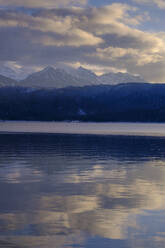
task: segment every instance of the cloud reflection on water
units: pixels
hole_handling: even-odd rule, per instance
[[[165,242],[164,238],[165,228],[164,218],[165,214],[165,165],[164,160],[165,140],[160,138],[141,137],[99,136],[35,135],[1,135],[0,144],[0,191],[1,195],[0,202],[0,240],[27,247],[55,247],[73,247],[78,244],[82,247],[92,247],[90,242],[96,237],[107,240],[108,244],[114,247],[119,240],[124,247],[162,247]],[[94,247],[99,247],[97,241]]]

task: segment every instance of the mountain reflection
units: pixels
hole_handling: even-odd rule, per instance
[[[101,136],[79,135],[9,135],[5,134],[0,136],[0,246],[7,247],[63,247],[88,247],[104,247],[131,247],[165,247],[165,198],[164,194],[165,188],[165,139],[154,137]]]

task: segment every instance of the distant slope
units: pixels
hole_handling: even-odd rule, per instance
[[[9,78],[14,79],[16,80],[17,76],[15,71],[12,69],[6,66],[0,66],[0,75],[2,75]]]
[[[16,86],[17,85],[17,81],[13,79],[6,77],[2,75],[0,75],[0,87],[9,86]]]
[[[155,122],[165,122],[165,84],[131,83],[125,84],[113,85],[101,85],[78,87],[71,87],[60,89],[36,89],[17,87],[4,87],[0,88],[0,119],[9,120],[41,120],[48,121],[52,120],[56,121],[69,120],[94,121],[132,121]]]
[[[103,84],[113,84],[113,85],[122,83],[137,82],[145,82],[145,81],[142,77],[133,75],[127,73],[123,73],[119,72],[120,73],[110,73],[104,74],[99,77],[100,82]]]
[[[15,68],[15,70],[11,69],[10,67],[1,65],[0,68],[0,75],[2,75],[9,78],[16,80],[18,80],[18,81],[23,79],[28,75],[29,71],[29,69],[27,68]]]

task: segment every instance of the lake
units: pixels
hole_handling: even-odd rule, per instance
[[[23,248],[124,248],[160,248],[165,247],[165,124],[119,123],[92,123],[64,122],[60,123],[52,122],[0,122],[0,243],[0,247]]]

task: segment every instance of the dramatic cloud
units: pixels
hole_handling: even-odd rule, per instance
[[[159,37],[154,34],[152,34],[145,32],[140,31],[135,29],[131,29],[127,28],[122,30],[126,32],[124,34],[123,31],[121,36],[121,32],[117,33],[120,29],[116,32],[117,38],[122,40],[118,43],[121,44],[120,47],[116,46],[111,46],[104,48],[98,48],[96,49],[96,53],[95,55],[97,56],[102,60],[112,61],[122,65],[124,62],[125,66],[127,63],[127,67],[128,69],[129,65],[142,66],[146,64],[152,63],[156,63],[164,60],[165,49],[164,46],[165,44],[163,39]],[[127,43],[123,43],[122,41],[123,35],[126,39]],[[114,42],[113,45],[115,44]]]
[[[87,0],[53,0],[35,0],[0,0],[0,5],[3,6],[10,6],[14,7],[19,6],[23,7],[40,8],[47,8],[52,9],[50,8],[55,8],[63,6],[68,6],[72,5],[76,6],[81,5],[85,5],[87,2]]]
[[[4,27],[13,28],[11,27],[20,28],[18,27],[25,29],[24,32],[28,32],[31,30],[39,31],[38,37],[33,37],[32,42],[36,43],[40,43],[46,46],[73,46],[96,45],[104,41],[100,38],[95,36],[94,34],[79,28],[79,23],[77,24],[76,22],[81,22],[76,17],[64,16],[58,16],[55,12],[52,18],[43,16],[42,15],[38,16],[31,16],[24,14],[20,14],[12,12],[0,12],[0,27]]]
[[[97,50],[97,54],[96,55],[102,59],[108,60],[109,58],[114,61],[116,60],[123,59],[127,62],[131,60],[137,65],[141,66],[152,62],[153,63],[155,63],[161,60],[162,58],[162,56],[161,55],[156,53],[156,54],[148,52],[140,51],[137,49],[127,48],[129,49],[121,48],[107,47],[109,48],[102,49],[98,48]]]
[[[114,3],[106,6],[82,8],[78,7],[47,9],[34,9],[30,12],[25,10],[22,11],[5,9],[0,11],[0,51],[1,55],[0,60],[0,64],[8,63],[12,65],[12,62],[21,66],[40,68],[48,65],[77,65],[87,65],[87,68],[92,68],[98,73],[110,71],[125,71],[135,74],[139,74],[149,81],[156,81],[161,82],[165,81],[165,74],[163,68],[165,64],[165,32],[160,33],[145,31],[140,28],[144,22],[150,18],[147,12],[140,12],[136,7],[126,4]],[[19,5],[19,1],[15,1],[15,5]],[[37,1],[33,7],[36,7],[39,1]],[[73,1],[65,1],[70,4]],[[30,2],[22,1],[28,4]],[[52,2],[56,4],[57,0]],[[46,3],[51,3],[51,0]],[[153,77],[153,70],[155,73]]]

